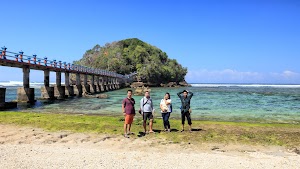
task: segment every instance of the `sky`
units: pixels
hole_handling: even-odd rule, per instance
[[[80,59],[87,50],[98,44],[103,47],[106,43],[129,38],[138,38],[165,51],[169,57],[175,59],[184,66],[188,68],[186,79],[189,83],[263,83],[300,84],[300,0],[294,0],[177,0],[154,0],[150,1],[132,0],[79,0],[75,1],[69,0],[0,0],[1,15],[0,40],[0,46],[6,46],[8,50],[17,52],[21,50],[28,55],[37,54],[40,58],[46,56],[50,59],[54,59],[69,62]],[[22,81],[22,70],[17,68],[9,68],[0,66],[0,81]],[[43,71],[31,71],[31,81],[43,81]],[[51,81],[54,81],[54,73],[51,73]]]

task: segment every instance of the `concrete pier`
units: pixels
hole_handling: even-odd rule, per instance
[[[100,79],[99,84],[99,88],[101,92],[104,92],[105,90],[104,86],[104,82],[103,77],[99,77],[99,81]]]
[[[96,89],[95,80],[95,76],[94,75],[90,76],[93,78],[91,78],[90,89],[90,93],[94,94],[95,92],[96,94]]]
[[[72,87],[74,87],[74,94],[80,97],[82,96],[82,87],[80,78],[80,74],[78,72],[76,75],[76,85]]]
[[[50,100],[54,99],[54,87],[50,87],[50,71],[48,70],[44,70],[44,86],[41,87],[41,97],[44,99],[50,99]]]
[[[100,81],[100,77],[98,76],[96,76],[96,84],[95,85],[96,89],[96,93],[100,93],[101,91]]]
[[[62,86],[61,83],[61,72],[56,72],[56,85],[54,87],[54,96],[58,99],[64,99],[65,97],[65,86]]]
[[[17,101],[20,102],[31,103],[35,102],[34,88],[27,88],[21,87],[17,89]]]
[[[112,84],[112,89],[115,90],[116,88],[115,83],[115,79],[113,78],[111,78]]]
[[[30,87],[30,70],[38,70],[44,72],[44,86],[41,87],[41,95],[42,99],[63,99],[69,96],[74,96],[75,94],[78,96],[82,96],[83,92],[92,93],[90,94],[98,93],[106,91],[114,90],[126,85],[124,84],[130,76],[134,77],[137,73],[133,73],[129,75],[123,75],[110,71],[101,69],[91,68],[85,66],[59,61],[48,59],[47,57],[41,58],[34,54],[32,56],[24,54],[24,51],[17,52],[7,51],[7,47],[2,47],[0,50],[0,66],[4,66],[17,68],[21,68],[23,71],[23,86],[17,89],[17,102],[9,102],[5,102],[6,88],[0,88],[0,109],[5,108],[15,106],[16,108],[18,102],[22,102],[31,103],[35,102],[35,89]],[[50,87],[50,72],[56,72],[56,84]],[[76,74],[76,84],[71,84],[70,79],[71,74]],[[61,84],[61,76],[63,72],[65,75],[65,84]],[[87,83],[87,77],[91,75],[91,83]],[[80,76],[83,76],[83,82],[82,84]],[[10,76],[4,74],[2,76]]]
[[[83,76],[84,78],[82,88],[82,92],[85,93],[85,92],[90,93],[90,85],[87,84],[87,74],[84,74]]]
[[[0,88],[0,110],[10,109],[12,108],[16,108],[17,106],[17,102],[5,102],[6,88]]]
[[[108,83],[109,81],[108,85],[109,83],[109,91],[113,90],[113,88],[111,78],[108,78]]]
[[[104,92],[107,92],[108,91],[107,78],[105,77],[103,77],[103,84]]]
[[[26,66],[26,67],[21,68],[23,69],[23,87],[18,88],[17,91],[17,98],[18,102],[26,102],[30,103],[31,102],[35,102],[35,99],[34,88],[29,88],[30,86],[30,68]]]
[[[0,104],[3,103],[5,103],[5,100],[6,88],[0,88]]]
[[[70,97],[74,96],[74,87],[70,85],[70,80],[69,73],[67,72],[65,72],[65,95]]]
[[[47,99],[52,100],[55,98],[54,95],[54,87],[52,87],[42,86],[41,89],[41,96],[43,99]]]

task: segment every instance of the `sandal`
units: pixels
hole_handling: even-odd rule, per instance
[[[133,132],[129,132],[129,133],[126,134],[128,135],[134,135],[134,133]]]
[[[128,138],[130,137],[126,134],[124,134],[125,139],[126,138]]]

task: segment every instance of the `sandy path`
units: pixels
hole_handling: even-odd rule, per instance
[[[285,168],[299,168],[300,164],[300,156],[294,153],[289,153],[278,147],[244,147],[241,145],[204,145],[202,147],[190,145],[174,144],[167,144],[163,145],[156,143],[156,140],[148,140],[144,138],[138,139],[125,139],[120,136],[116,136],[112,137],[103,135],[74,133],[66,132],[46,132],[40,129],[25,127],[17,127],[10,125],[0,125],[0,168],[232,168],[276,168],[280,169]],[[219,149],[211,150],[213,146],[218,146]]]

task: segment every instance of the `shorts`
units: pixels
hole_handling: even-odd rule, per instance
[[[134,114],[126,114],[125,117],[125,124],[132,124],[134,116]]]
[[[152,112],[144,112],[143,115],[143,120],[148,120],[146,119],[152,120],[153,119],[153,115]]]
[[[187,118],[188,124],[191,125],[191,123],[192,125],[191,116],[189,112],[186,112],[182,111],[181,113],[182,125],[186,124],[185,123],[185,118]]]

